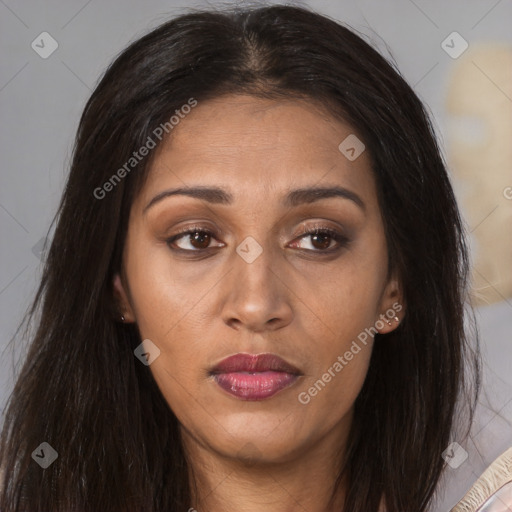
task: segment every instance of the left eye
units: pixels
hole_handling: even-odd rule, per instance
[[[309,238],[311,242],[310,244],[313,248],[313,249],[306,247],[300,247],[298,248],[320,252],[329,252],[334,248],[330,245],[333,241],[338,243],[340,247],[347,245],[348,239],[340,233],[330,228],[314,228],[301,235],[300,240]]]
[[[215,239],[215,235],[212,231],[205,229],[195,229],[193,228],[173,236],[166,241],[169,246],[175,244],[179,250],[195,252],[211,248],[210,243]],[[337,249],[348,244],[348,239],[340,233],[330,228],[314,228],[302,234],[297,240],[300,240],[309,238],[311,248],[300,246],[296,248],[304,249],[316,252],[329,252],[334,249],[331,244],[333,241],[338,243]],[[184,247],[175,243],[182,239],[186,240],[188,237],[188,240]],[[216,247],[223,247],[221,244]],[[295,241],[293,245],[298,244]]]

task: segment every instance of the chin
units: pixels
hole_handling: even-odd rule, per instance
[[[248,464],[276,464],[289,462],[304,451],[304,446],[296,432],[291,432],[285,436],[277,429],[268,433],[229,430],[230,435],[224,432],[214,432],[218,434],[215,438],[210,437],[209,443],[212,448],[224,457],[228,458],[237,459]]]

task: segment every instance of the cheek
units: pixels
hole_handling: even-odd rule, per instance
[[[330,351],[329,356],[325,359],[320,371],[306,378],[301,386],[297,391],[297,399],[301,408],[297,417],[302,417],[310,438],[319,438],[342,424],[348,429],[351,422],[354,403],[361,390],[366,377],[372,348],[371,343],[357,347],[351,343],[339,343],[339,351]]]
[[[330,273],[325,293],[321,293],[311,288],[306,295],[310,309],[316,314],[311,316],[310,329],[315,323],[318,330],[317,346],[321,352],[342,354],[350,346],[350,341],[355,339],[362,333],[363,338],[367,328],[375,327],[375,323],[381,313],[380,308],[381,296],[385,281],[385,268],[374,262],[368,262],[363,258],[354,257],[350,262],[346,261],[340,268]]]
[[[194,358],[188,358],[182,349],[180,352],[180,359],[176,358],[166,345],[161,352],[160,356],[151,364],[150,369],[154,379],[157,385],[169,406],[182,424],[190,424],[194,423],[199,409],[202,414],[209,409],[209,404],[203,401],[200,385],[192,376],[197,375],[197,366],[194,365]]]
[[[339,415],[343,415],[352,405],[358,394],[365,380],[372,351],[374,330],[371,325],[365,327],[367,316],[363,308],[348,308],[332,320],[333,330],[338,334],[329,333],[323,342],[319,337],[315,349],[311,351],[309,367],[303,383],[300,388],[298,398],[299,402],[305,405],[314,404],[314,408],[328,410],[339,419]]]
[[[314,310],[321,312],[317,315],[312,315],[305,330],[315,343],[310,355],[308,373],[299,391],[298,401],[319,415],[324,415],[327,410],[331,416],[326,421],[334,423],[351,408],[364,383],[367,373],[379,316],[379,301],[385,277],[385,266],[378,263],[377,257],[370,259],[361,254],[355,254],[351,260],[346,259],[347,264],[331,275],[328,293],[324,295],[312,292],[307,296],[314,297]]]
[[[130,286],[131,302],[141,336],[162,343],[169,337],[174,337],[175,330],[181,323],[189,321],[189,313],[195,309],[200,301],[205,289],[209,287],[207,283],[182,272],[175,268],[165,244],[151,240],[146,240],[140,235],[142,241],[138,244],[127,245],[125,261],[126,269]],[[132,240],[136,240],[136,233]]]

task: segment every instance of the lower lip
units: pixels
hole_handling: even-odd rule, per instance
[[[238,372],[218,374],[214,376],[215,380],[219,386],[232,395],[243,400],[261,400],[272,396],[281,390],[292,385],[298,379],[298,375],[282,372],[268,371],[254,373],[242,372]]]

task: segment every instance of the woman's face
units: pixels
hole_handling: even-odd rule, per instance
[[[114,282],[126,321],[136,321],[143,340],[149,339],[161,352],[149,366],[159,388],[181,424],[186,444],[224,456],[277,462],[289,460],[324,441],[343,442],[350,426],[352,407],[366,376],[372,346],[371,327],[384,334],[395,328],[394,314],[401,298],[397,280],[387,280],[387,248],[368,152],[354,145],[354,130],[331,117],[312,103],[297,100],[270,101],[240,94],[200,103],[171,132],[172,137],[158,149],[143,189],[132,206],[121,274]],[[214,368],[225,358],[238,354],[271,354],[281,358],[291,367],[273,366],[270,360],[260,361],[263,366]],[[203,187],[201,194],[161,194],[176,189],[192,189]],[[306,232],[317,228],[321,231],[317,235]],[[381,319],[391,318],[391,327]],[[179,234],[188,228],[193,234]]]

